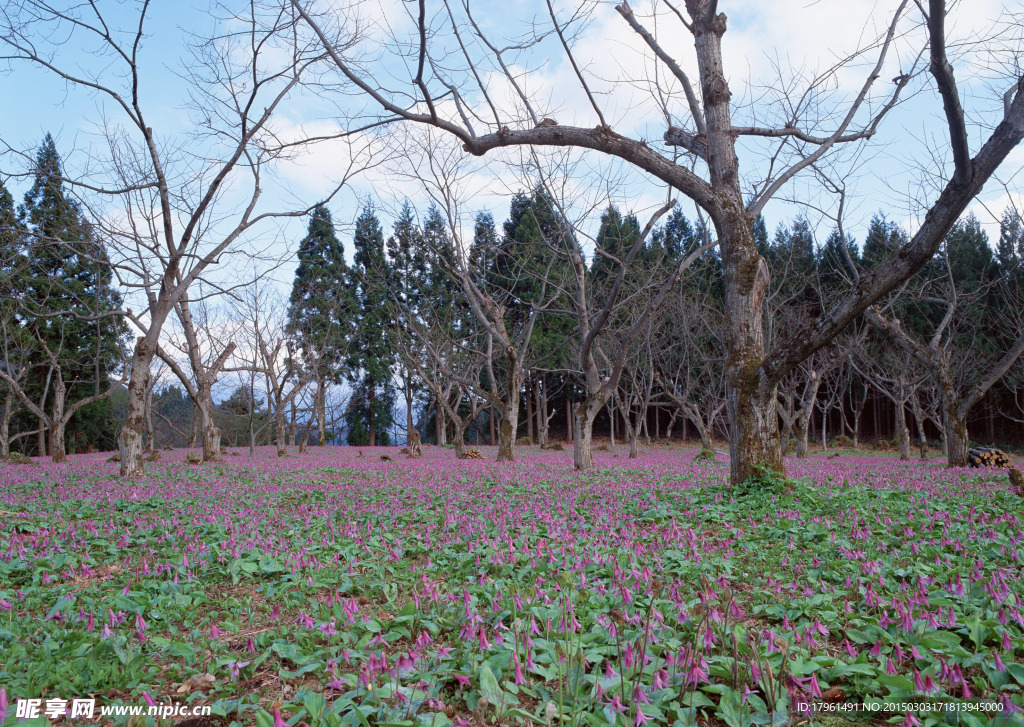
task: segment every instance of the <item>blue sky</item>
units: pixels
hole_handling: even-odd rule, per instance
[[[731,17],[725,40],[726,64],[738,116],[763,115],[764,103],[746,107],[770,81],[772,64],[809,74],[878,32],[896,4],[863,0],[804,2],[723,2],[719,8]],[[938,97],[927,87],[888,117],[880,134],[855,157],[843,151],[850,182],[847,227],[857,238],[878,209],[911,229],[918,210],[919,180],[935,170],[927,145],[943,150],[945,133]],[[88,90],[73,88],[47,71],[18,63],[0,76],[4,98],[17,100],[0,110],[0,138],[13,149],[31,150],[47,131],[53,133],[70,168],[80,168],[91,152],[103,152],[98,126],[104,118],[117,118],[110,104]],[[160,139],[174,143],[191,125],[194,114],[187,107],[189,85],[180,76],[191,34],[206,35],[215,26],[204,1],[154,3],[143,53],[143,99],[151,123]],[[640,103],[624,81],[651,74],[652,63],[610,3],[598,3],[577,47],[581,64],[603,89],[601,101],[617,129],[659,138],[665,122]],[[596,123],[563,55],[549,43],[540,56],[521,59],[538,67],[529,77],[530,91],[547,100],[560,122],[591,126]],[[281,169],[267,191],[286,205],[311,204],[327,192],[342,151],[330,145]],[[407,195],[423,211],[426,196],[386,168],[379,168],[358,179],[331,203],[341,226],[354,220],[364,199],[375,196],[386,228],[390,227],[389,213]],[[828,210],[834,201],[806,174],[787,187],[765,211],[770,229],[804,211],[817,225],[822,241],[832,224],[814,207]],[[507,193],[526,184],[492,160],[475,172],[477,195],[466,203],[471,210],[490,209],[499,225],[507,213]],[[996,231],[995,220],[1010,200],[1018,200],[1024,156],[1018,149],[1000,172],[1009,189],[991,183],[973,208],[991,234]],[[284,263],[273,263],[273,277],[286,287],[293,271],[287,256],[305,231],[302,219],[268,227],[258,244]],[[642,213],[663,200],[666,191],[656,182],[619,167],[622,177],[612,197],[624,208]],[[999,0],[978,0],[958,6],[949,24],[955,36],[965,38],[984,31],[1005,7]],[[974,56],[957,63],[967,109],[991,108],[995,93],[984,65]],[[517,24],[543,12],[543,3],[481,4],[477,17],[495,32],[517,33]],[[291,105],[284,122],[295,130],[301,125],[332,127],[331,108],[308,96]],[[379,0],[359,6],[375,32],[387,24],[401,28],[401,0]],[[671,28],[663,5],[656,21],[662,37],[684,41],[672,51],[694,76],[692,40]],[[903,39],[883,71],[883,80],[909,65],[915,32],[908,22]],[[74,67],[97,67],[87,49],[68,44],[59,48],[60,60]],[[762,168],[765,145],[752,141],[741,158],[742,171],[754,175]],[[835,79],[842,94],[859,85],[869,64],[865,60]],[[135,4],[99,3],[118,21],[133,23]],[[0,171],[19,172],[19,157],[9,154],[0,158]],[[393,59],[380,66],[394,77],[403,78],[404,66]],[[8,182],[19,198],[27,184],[14,178]],[[634,10],[641,16],[650,11],[650,3],[634,3]],[[974,151],[984,129],[976,127],[972,137]],[[605,170],[605,160],[594,159],[591,168]],[[804,209],[790,202],[791,197],[811,204]],[[237,270],[220,271],[219,275],[237,275]],[[692,217],[692,207],[683,200],[686,213]]]

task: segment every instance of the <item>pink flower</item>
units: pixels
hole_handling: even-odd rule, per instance
[[[523,675],[518,654],[513,654],[514,668],[514,683],[518,686],[524,684],[526,681]]]
[[[1006,672],[1006,667],[1002,661],[999,653],[995,651],[993,653],[994,657],[995,665],[996,670],[1000,672]]]
[[[470,687],[471,681],[470,676],[468,675],[452,674],[460,687]]]
[[[810,677],[810,692],[812,697],[821,698],[823,695],[816,677],[816,674],[812,673]]]
[[[621,701],[617,691],[613,696],[612,700],[606,705],[613,714],[619,714],[625,711],[626,708]]]

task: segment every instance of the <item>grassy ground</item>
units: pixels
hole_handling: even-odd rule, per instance
[[[597,469],[584,475],[571,471],[571,453],[523,448],[516,464],[456,460],[450,451],[427,447],[424,460],[407,460],[395,450],[332,448],[284,458],[229,452],[219,464],[187,465],[183,453],[165,453],[142,481],[122,481],[102,455],[73,457],[69,465],[0,465],[0,504],[7,526],[0,538],[0,679],[13,723],[16,698],[98,698],[100,704],[186,703],[212,706],[213,718],[165,724],[447,725],[452,724],[692,725],[817,724],[1020,724],[1024,663],[1021,503],[998,473],[852,453],[790,461],[791,481],[768,481],[751,488],[727,488],[725,458],[695,463],[693,450],[653,446],[631,461],[624,450],[596,453]],[[909,703],[956,706],[956,713],[906,709]]]

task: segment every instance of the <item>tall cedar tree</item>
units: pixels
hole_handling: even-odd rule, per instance
[[[128,332],[126,324],[119,316],[99,317],[121,308],[121,294],[114,288],[112,269],[103,246],[82,214],[80,207],[68,194],[64,187],[61,161],[51,135],[47,134],[36,156],[34,181],[18,213],[27,231],[27,272],[23,294],[25,322],[29,329],[58,356],[67,390],[66,406],[107,387],[110,375],[119,369]],[[115,443],[118,425],[113,415],[111,401],[104,400],[89,405],[78,411],[65,430],[72,452],[90,445],[108,449]],[[31,398],[41,398],[50,366],[41,348],[34,358],[29,387]]]
[[[296,339],[308,356],[315,357],[318,378],[334,381],[340,376],[341,356],[348,336],[351,332],[353,299],[350,293],[348,268],[344,258],[344,244],[338,239],[330,211],[324,203],[318,203],[311,212],[307,233],[299,245],[298,263],[289,302],[289,331]]]
[[[391,339],[393,323],[389,315],[388,295],[389,272],[382,229],[372,204],[368,204],[357,219],[353,241],[354,251],[351,288],[355,297],[355,311],[360,324],[359,335],[352,340],[347,357],[348,378],[355,388],[348,418],[348,444],[374,446],[387,444],[387,430],[394,425],[394,396],[392,378],[392,368],[397,357]]]
[[[398,311],[398,319],[394,322],[399,329],[400,335],[409,336],[419,321],[423,300],[423,289],[426,283],[426,255],[423,244],[423,235],[417,223],[415,210],[407,199],[393,227],[393,234],[387,239],[387,253],[390,275],[389,290],[396,303],[394,310]],[[412,406],[420,387],[404,360],[400,360],[399,367],[406,412],[406,428],[408,437],[413,427]]]

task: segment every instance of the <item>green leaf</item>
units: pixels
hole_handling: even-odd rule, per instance
[[[723,695],[716,714],[722,717],[729,727],[744,727],[746,720],[746,711],[742,707],[740,693],[734,690],[730,690],[729,692]]]
[[[480,694],[487,699],[497,708],[502,702],[504,693],[489,665],[485,662],[481,667],[478,676],[480,683]]]
[[[76,600],[75,596],[61,596],[47,614],[44,620],[50,620],[59,612],[63,615],[67,615],[67,610]]]
[[[319,720],[323,713],[326,707],[326,701],[323,695],[307,691],[302,698],[302,702],[306,710],[315,720]]]
[[[693,708],[708,707],[715,707],[715,703],[702,692],[689,692],[681,698],[681,702],[684,706]]]

